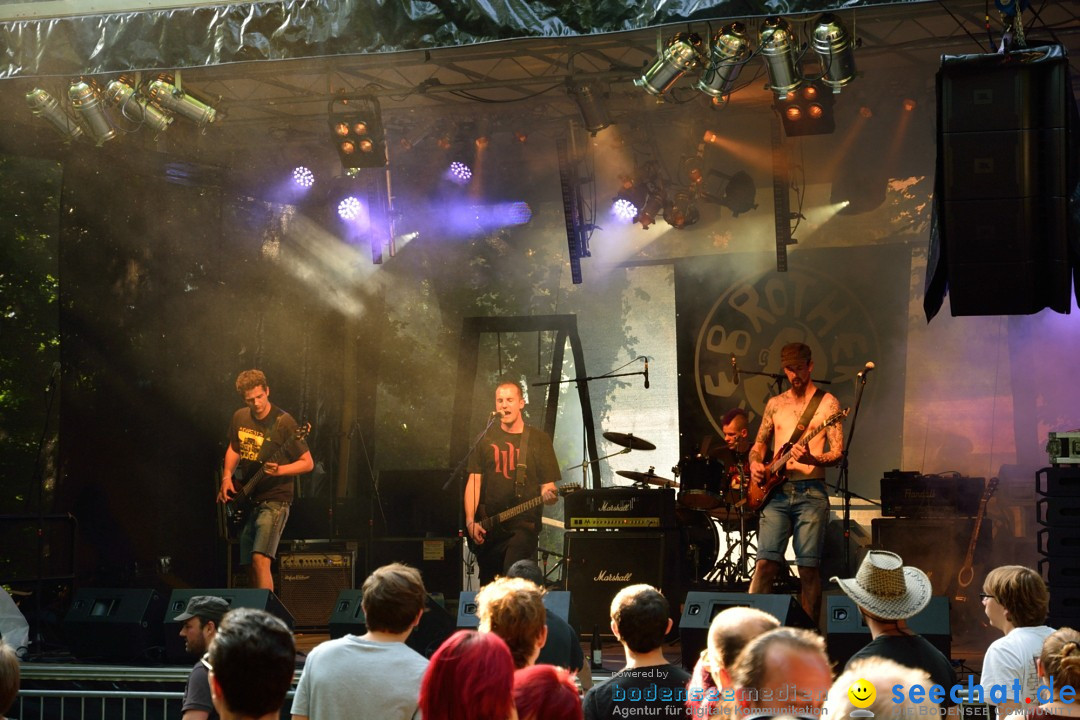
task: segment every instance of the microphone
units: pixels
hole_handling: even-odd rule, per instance
[[[501,414],[500,412],[496,410],[497,411],[492,411],[492,412],[489,417],[489,420],[493,419],[502,415]]]
[[[738,385],[740,381],[739,378],[739,373],[736,361],[736,358],[734,352],[731,356],[732,373],[733,379],[733,384]]]
[[[875,363],[869,360],[865,365],[864,370],[858,373],[857,376],[859,378],[863,378],[871,372],[875,367]]]
[[[649,362],[647,357],[645,357],[644,378],[644,389],[650,389],[649,374]]]

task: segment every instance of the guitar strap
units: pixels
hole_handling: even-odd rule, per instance
[[[788,445],[793,445],[806,431],[810,422],[819,406],[824,394],[820,388],[815,388],[815,392],[808,403],[801,416],[788,441]]]
[[[515,480],[514,485],[516,498],[520,501],[524,499],[525,483],[527,475],[527,454],[529,434],[529,426],[525,425],[522,431],[518,457],[515,468]]]

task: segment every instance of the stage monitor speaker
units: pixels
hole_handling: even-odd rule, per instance
[[[165,652],[168,662],[179,663],[193,662],[198,659],[190,655],[184,650],[184,640],[178,634],[183,623],[172,620],[178,615],[184,612],[191,597],[196,596],[215,596],[223,598],[228,603],[230,608],[245,607],[265,610],[280,618],[293,630],[294,618],[274,593],[265,589],[238,588],[173,589],[164,612],[162,623],[165,635]]]
[[[476,591],[463,591],[459,597],[457,620],[457,629],[474,629],[478,627],[479,621],[477,616]],[[546,610],[559,617],[570,624],[571,601],[571,593],[567,591],[548,591],[543,597],[543,602]]]
[[[454,619],[446,609],[444,596],[428,593],[426,607],[419,624],[406,640],[406,644],[418,652],[429,658],[438,648],[455,630]],[[340,638],[348,634],[361,635],[366,632],[365,616],[362,607],[362,591],[357,589],[342,590],[338,596],[329,623],[329,632],[332,639]]]
[[[812,629],[817,627],[793,596],[784,594],[760,594],[717,592],[691,591],[686,596],[679,624],[683,666],[692,670],[702,650],[706,649],[708,629],[714,617],[724,610],[734,607],[751,607],[773,615],[783,626]]]
[[[134,661],[160,660],[164,638],[161,619],[165,604],[162,598],[154,589],[132,588],[82,588],[77,591],[63,622],[62,632],[75,656],[81,660]]]
[[[827,644],[830,658],[836,665],[839,672],[853,655],[871,641],[871,634],[860,611],[854,601],[843,593],[826,596],[826,622]],[[933,596],[923,610],[908,620],[908,625],[912,631],[924,637],[949,659],[951,651],[950,610],[949,598],[942,596]]]
[[[1070,305],[1070,281],[1067,227],[1067,164],[1070,153],[1066,133],[1066,102],[1071,102],[1065,54],[1050,48],[1025,48],[1023,57],[1006,54],[944,57],[939,75],[938,138],[941,185],[935,189],[941,201],[943,249],[947,263],[950,305],[952,315],[1032,314],[1046,307],[1067,313]]]
[[[377,502],[382,504],[373,510],[374,536],[390,538],[430,536],[441,537],[455,536],[458,531],[458,510],[460,506],[460,495],[443,493],[442,488],[451,474],[451,469],[421,470],[384,470],[379,473]]]
[[[457,597],[462,588],[463,562],[461,538],[455,537],[404,537],[400,538],[382,538],[373,540],[370,546],[370,571],[394,562],[400,562],[418,569],[421,573],[426,591],[433,593],[441,593],[448,597]]]
[[[295,552],[280,554],[279,559],[279,571],[281,600],[294,615],[296,628],[309,629],[325,629],[334,606],[334,599],[339,591],[354,588],[354,554],[350,552]]]
[[[610,628],[610,604],[616,593],[628,585],[645,583],[664,591],[664,568],[665,535],[657,532],[609,532],[571,531],[564,534],[567,590],[575,597],[575,610],[581,633],[591,636],[595,628],[601,635],[612,636]],[[676,612],[677,600],[668,596],[668,602]]]

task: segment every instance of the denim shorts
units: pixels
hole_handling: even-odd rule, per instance
[[[789,537],[793,538],[797,566],[816,567],[820,565],[830,505],[823,481],[819,480],[787,481],[777,488],[773,496],[763,509],[760,515],[758,541],[758,558],[783,563]]]
[[[252,554],[256,552],[274,559],[289,513],[290,503],[281,501],[266,501],[257,503],[241,533],[240,540],[240,565],[250,565]]]

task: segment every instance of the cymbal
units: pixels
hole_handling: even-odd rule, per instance
[[[629,448],[632,450],[655,450],[656,446],[652,443],[639,437],[636,437],[632,434],[608,431],[603,433],[604,438],[620,446]]]
[[[651,472],[630,471],[618,470],[616,474],[623,477],[639,482],[665,487],[679,487],[678,483],[670,479],[664,478],[656,475]]]

